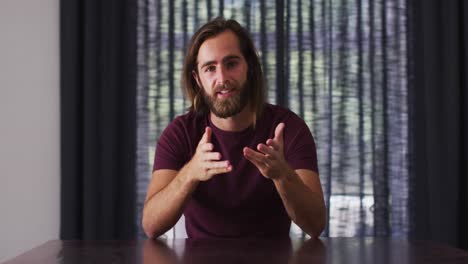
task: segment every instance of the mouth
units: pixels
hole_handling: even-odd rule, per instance
[[[224,89],[216,92],[216,96],[219,98],[226,98],[231,96],[236,93],[236,90],[234,89]]]

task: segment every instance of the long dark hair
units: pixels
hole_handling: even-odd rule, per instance
[[[245,59],[248,66],[247,79],[248,83],[247,87],[249,95],[249,108],[254,116],[254,123],[260,117],[265,103],[266,85],[257,51],[247,30],[242,27],[237,21],[231,19],[227,20],[222,17],[217,17],[199,28],[193,36],[188,47],[184,63],[182,79],[182,85],[185,93],[191,104],[188,110],[198,113],[207,113],[209,109],[208,105],[204,102],[201,90],[193,76],[192,71],[197,72],[197,58],[199,49],[203,42],[210,38],[214,37],[227,30],[231,30],[237,37],[241,52]]]

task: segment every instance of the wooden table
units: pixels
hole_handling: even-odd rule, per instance
[[[357,264],[376,263],[380,264],[393,263],[401,264],[410,263],[468,263],[468,252],[444,245],[427,241],[410,241],[379,238],[323,238],[319,240],[303,241],[299,239],[285,240],[256,240],[252,239],[226,240],[192,240],[188,239],[132,241],[64,241],[56,240],[47,242],[5,263],[11,264],[24,263],[46,263],[50,264],[61,263],[146,263],[164,264],[179,263],[201,263],[205,264],[254,263],[279,264],[294,263],[336,263]]]

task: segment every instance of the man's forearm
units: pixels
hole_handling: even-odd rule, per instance
[[[189,170],[186,164],[179,172],[173,180],[164,188],[146,200],[145,205],[144,204],[142,225],[145,232],[148,237],[158,237],[174,226],[177,222],[182,214],[185,203],[197,186],[197,182],[193,180],[189,177]]]
[[[152,187],[151,182],[149,189],[153,188],[154,195],[148,197],[143,210],[143,227],[146,234],[150,237],[159,236],[174,226],[182,214],[184,206],[200,181],[205,181],[209,180],[216,175],[221,175],[229,172],[233,169],[228,160],[221,160],[221,153],[213,151],[214,146],[211,142],[211,128],[206,127],[205,132],[200,140],[194,155],[190,161],[174,176],[174,170],[171,175],[166,175],[161,182],[151,181],[157,186],[166,186],[159,189],[156,187]],[[168,183],[168,179],[173,179]]]
[[[313,237],[318,237],[325,227],[326,219],[326,211],[321,194],[314,192],[307,187],[292,169],[287,176],[273,180],[276,188],[291,219],[308,234]]]

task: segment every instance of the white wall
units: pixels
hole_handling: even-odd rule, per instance
[[[0,0],[0,262],[6,260],[43,243],[50,239],[57,239],[59,234],[60,187],[59,128],[59,0]]]

